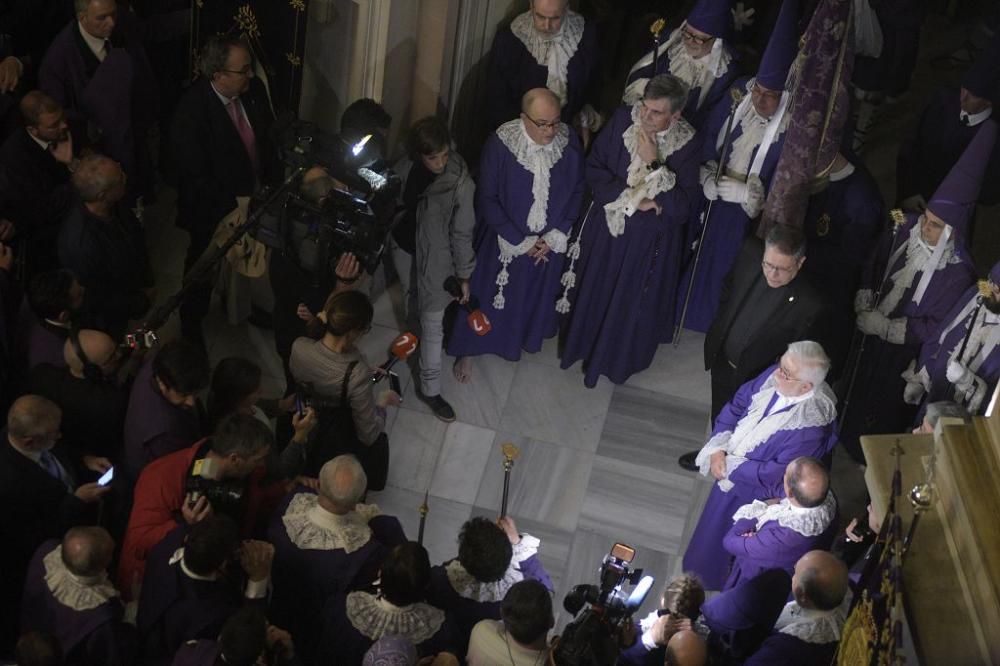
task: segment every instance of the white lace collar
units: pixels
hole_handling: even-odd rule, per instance
[[[343,515],[337,515],[325,510],[319,503],[319,496],[313,493],[299,493],[294,496],[282,518],[289,540],[298,548],[313,550],[332,550],[341,549],[349,554],[362,548],[371,540],[372,532],[367,523],[381,513],[376,505],[357,504],[355,510]]]
[[[523,44],[539,65],[546,66],[548,71],[546,86],[556,94],[564,107],[567,100],[567,77],[568,63],[575,53],[583,36],[585,21],[583,17],[567,8],[558,31],[553,35],[546,35],[536,30],[530,10],[519,15],[513,20],[510,26],[511,31]]]
[[[786,604],[774,626],[774,631],[793,636],[805,642],[813,644],[822,644],[838,642],[851,604],[852,595],[849,590],[842,603],[837,608],[827,611],[803,608],[795,600]]]
[[[93,609],[118,596],[118,592],[109,580],[106,572],[90,577],[77,576],[68,570],[62,560],[60,544],[43,558],[45,573],[44,580],[49,590],[57,602],[76,611],[84,611]]]
[[[905,260],[900,268],[891,274],[892,287],[881,299],[877,306],[878,311],[886,316],[891,316],[898,306],[904,293],[911,285],[917,274],[921,274],[920,282],[914,291],[912,299],[918,306],[934,272],[959,261],[954,250],[954,241],[950,232],[950,226],[946,226],[936,246],[931,247],[921,238],[920,229],[923,220],[922,215],[910,230],[907,240],[898,247],[890,258],[889,265],[895,265],[902,256]]]
[[[689,55],[683,45],[683,25],[673,31],[668,38],[658,47],[658,56],[669,60],[668,72],[683,81],[692,89],[699,88],[699,97],[696,108],[700,108],[704,102],[715,78],[723,76],[728,70],[732,58],[725,46],[722,38],[717,37],[710,52],[701,58],[694,58]],[[623,103],[631,104],[640,99],[650,78],[639,78],[627,86],[623,95]],[[636,62],[630,71],[630,75],[638,70],[652,65],[654,54],[650,51]]]
[[[346,615],[352,626],[363,635],[372,640],[377,640],[386,635],[399,635],[409,639],[415,644],[419,644],[429,639],[439,631],[445,620],[445,612],[424,603],[416,603],[403,607],[396,606],[385,600],[367,592],[356,591],[348,594],[346,600]]]
[[[523,575],[515,565],[511,563],[500,580],[489,582],[480,581],[466,571],[457,558],[446,565],[445,569],[449,583],[455,592],[463,598],[479,602],[498,602],[502,600],[512,585],[523,580]]]
[[[820,506],[810,508],[794,506],[787,497],[774,504],[770,504],[757,500],[740,507],[733,516],[734,521],[748,518],[755,519],[758,532],[765,523],[775,521],[781,526],[792,530],[806,537],[813,537],[822,534],[829,526],[835,517],[837,504],[833,492],[829,490],[826,497]]]

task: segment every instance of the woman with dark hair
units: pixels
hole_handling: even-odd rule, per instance
[[[475,264],[473,233],[475,222],[473,203],[475,187],[465,161],[451,149],[451,137],[444,119],[432,116],[417,121],[410,130],[407,141],[408,155],[396,164],[395,169],[402,180],[400,219],[392,234],[392,255],[407,304],[407,321],[419,319],[421,332],[419,384],[417,394],[439,419],[450,422],[456,418],[453,408],[441,395],[440,377],[444,312],[453,298],[443,286],[448,277],[458,277],[462,293],[459,302],[466,303],[469,297],[469,280]]]
[[[311,324],[317,339],[300,338],[293,343],[289,366],[297,385],[300,399],[310,402],[317,410],[320,423],[318,440],[307,454],[306,474],[313,477],[327,460],[344,453],[354,453],[364,465],[370,491],[384,488],[388,464],[388,442],[384,433],[386,406],[400,404],[400,396],[392,390],[383,391],[376,400],[371,379],[373,371],[355,344],[370,329],[373,316],[373,307],[367,296],[359,291],[345,291],[331,294],[322,311]]]

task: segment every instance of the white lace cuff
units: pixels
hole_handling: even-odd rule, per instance
[[[766,195],[763,184],[759,177],[755,175],[750,175],[746,182],[747,189],[745,201],[741,205],[744,211],[751,219],[755,218],[760,214],[766,199]]]
[[[549,247],[552,252],[559,254],[566,253],[568,242],[568,238],[567,234],[558,229],[552,229],[543,234],[542,238]]]
[[[906,318],[896,318],[888,320],[888,326],[886,334],[886,340],[893,344],[903,344],[905,341],[906,325],[907,321]]]
[[[743,505],[737,510],[733,517],[734,522],[744,519],[756,519],[760,516],[768,509],[769,505],[765,502],[754,499],[751,503]]]
[[[498,241],[501,261],[505,258],[509,259],[523,255],[533,247],[538,239],[538,235],[527,235],[519,244],[514,245],[505,240],[503,237],[498,235]]]
[[[864,311],[871,310],[873,306],[873,291],[870,289],[861,289],[856,293],[854,301],[854,310],[856,314]]]
[[[522,533],[520,543],[512,545],[512,563],[519,563],[537,554],[540,544],[540,540],[532,535]]]

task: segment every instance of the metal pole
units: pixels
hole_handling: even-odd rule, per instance
[[[429,512],[428,500],[429,490],[425,491],[425,495],[422,503],[418,509],[420,517],[417,542],[422,545],[424,540],[426,519]]]

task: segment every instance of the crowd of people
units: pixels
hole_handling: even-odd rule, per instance
[[[383,263],[403,293],[407,329],[420,333],[413,365],[417,397],[443,422],[460,417],[441,392],[445,351],[458,383],[476,382],[475,357],[489,353],[515,362],[557,334],[563,370],[581,361],[584,384],[625,383],[683,328],[705,333],[704,360],[711,377],[711,434],[702,449],[681,456],[679,466],[710,478],[714,486],[684,554],[684,574],[669,581],[656,610],[618,633],[619,664],[828,664],[852,600],[853,566],[879,527],[875,516],[855,518],[844,531],[828,468],[838,443],[862,465],[861,435],[932,430],[940,418],[984,414],[1000,378],[1000,261],[980,283],[970,252],[977,206],[995,204],[1000,171],[993,106],[1000,93],[1000,47],[995,14],[984,17],[993,35],[969,63],[960,89],[937,92],[899,154],[898,209],[889,214],[860,156],[880,108],[906,92],[919,42],[907,32],[925,16],[921,2],[860,4],[853,118],[836,157],[819,172],[801,224],[760,225],[790,127],[803,35],[818,2],[783,0],[754,58],[737,36],[752,16],[728,0],[700,0],[630,72],[617,109],[599,105],[597,27],[560,0],[530,0],[528,10],[497,32],[490,58],[487,115],[494,128],[476,165],[456,153],[446,120],[433,115],[408,127]],[[146,349],[123,343],[159,299],[141,217],[161,175],[177,192],[177,225],[191,235],[182,270],[191,271],[250,197],[287,177],[272,134],[273,110],[249,44],[235,34],[212,37],[201,49],[196,80],[163,101],[138,12],[117,0],[76,0],[29,11],[0,3],[0,95],[6,135],[0,148],[0,393],[7,414],[0,454],[1,539],[0,658],[22,665],[511,664],[559,663],[552,581],[539,558],[540,539],[520,532],[512,518],[472,518],[461,527],[454,559],[432,564],[424,546],[366,497],[386,486],[390,458],[385,415],[402,400],[357,348],[374,314],[365,263],[348,251],[316,265],[317,224],[292,228],[258,274],[273,295],[273,313],[253,312],[253,324],[271,326],[288,383],[283,398],[264,399],[260,359],[229,357],[210,365],[203,326],[219,271],[189,281],[180,309],[181,335]],[[387,157],[391,116],[367,98],[349,105],[341,119],[341,138],[349,145],[370,140]],[[295,181],[296,196],[320,212],[335,197],[359,195],[324,166],[312,165]],[[864,20],[885,36],[877,50],[861,36]],[[167,138],[158,160],[149,140],[154,126]]]

